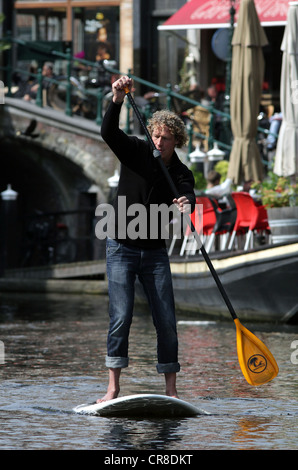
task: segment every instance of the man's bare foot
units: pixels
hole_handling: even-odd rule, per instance
[[[98,399],[96,403],[99,403],[107,401],[114,399],[118,397],[120,390],[119,380],[120,381],[121,368],[110,368],[109,371],[109,383],[106,395],[101,399]]]
[[[96,403],[100,403],[104,402],[117,398],[119,394],[120,389],[117,393],[117,391],[107,391],[106,395],[100,399],[97,400]]]
[[[171,392],[168,393],[166,390],[166,395],[172,398],[176,398],[179,399],[179,397],[177,391],[176,389],[175,391]]]
[[[177,393],[173,393],[175,394],[168,394],[166,395],[172,398],[176,398],[179,399],[179,397]]]
[[[170,397],[177,398],[179,398],[178,395],[176,387],[176,373],[165,373],[166,389],[166,395]]]

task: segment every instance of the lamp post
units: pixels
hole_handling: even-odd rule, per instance
[[[2,201],[16,201],[17,197],[18,197],[18,193],[12,189],[10,184],[8,184],[7,188],[5,191],[1,192],[1,197]]]
[[[113,201],[116,194],[119,181],[119,171],[116,169],[113,176],[107,179],[110,190],[108,201],[109,203]]]
[[[18,237],[19,229],[18,231],[17,202],[18,193],[12,189],[10,184],[8,184],[7,189],[1,193],[0,228],[0,276],[4,272],[6,268],[11,268],[16,267],[18,260],[19,242]]]
[[[219,149],[218,145],[215,141],[213,148],[207,152],[207,154],[209,158],[210,161],[216,161],[221,160],[224,158],[225,154],[225,152]]]
[[[108,184],[110,188],[114,188],[118,186],[119,180],[119,173],[117,169],[116,169],[113,176],[109,178],[108,179]]]
[[[207,177],[208,169],[208,157],[206,153],[200,149],[199,143],[198,145],[197,143],[195,150],[189,154],[189,158],[192,163],[199,164],[203,164],[204,171],[204,175],[205,179]]]
[[[208,167],[208,172],[211,168],[212,169],[213,164],[224,159],[225,155],[225,152],[220,149],[219,148],[217,143],[215,141],[213,148],[207,152],[208,160],[209,163],[211,163],[210,167]]]
[[[230,4],[231,4],[229,12],[230,14],[229,40],[229,44],[228,53],[226,64],[226,72],[225,95],[225,112],[230,113],[230,99],[231,77],[232,54],[232,41],[234,29],[234,22],[236,10],[235,9],[235,1],[237,0],[230,0]]]

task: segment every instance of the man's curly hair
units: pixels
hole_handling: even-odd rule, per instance
[[[150,134],[152,135],[154,128],[162,128],[166,126],[170,132],[175,138],[177,142],[176,146],[179,148],[183,147],[187,143],[188,138],[185,126],[182,120],[179,116],[173,112],[168,110],[163,110],[159,111],[156,111],[148,121],[148,129]]]

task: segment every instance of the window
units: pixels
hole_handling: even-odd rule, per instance
[[[17,9],[15,30],[15,36],[21,39],[29,41],[65,41],[71,36],[73,54],[84,52],[86,60],[95,61],[99,45],[105,45],[106,49],[106,53],[109,58],[115,60],[119,63],[119,6],[104,6],[80,7],[76,6],[71,9],[72,14],[72,18],[67,18],[67,8],[59,6],[48,8],[32,8],[32,3],[30,8],[21,8]],[[69,36],[68,25],[71,24],[71,33]]]
[[[46,9],[36,9],[20,10],[16,16],[16,27],[15,36],[21,39],[33,41],[61,41],[66,40],[66,9],[60,7],[58,11],[52,8],[48,8]]]
[[[88,8],[78,7],[74,8],[74,22],[73,45],[74,54],[83,51],[84,51],[86,60],[95,61],[98,57],[98,50],[100,45],[105,46],[105,54],[107,58],[119,61],[119,7],[99,7],[97,8],[92,7]]]

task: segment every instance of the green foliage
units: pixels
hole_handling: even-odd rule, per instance
[[[221,160],[215,165],[214,170],[218,172],[221,176],[221,183],[227,179],[228,168],[229,166],[229,162],[225,160]]]
[[[11,45],[7,43],[5,43],[0,37],[0,53],[5,50],[10,49]],[[4,21],[5,17],[3,13],[0,13],[0,24]]]
[[[252,185],[252,189],[256,189],[257,193],[260,197],[263,204],[267,207],[275,207],[296,206],[298,201],[298,191],[297,178],[296,180],[296,184],[292,184],[289,178],[284,177],[280,177],[272,172],[269,172],[267,178],[262,182],[255,183]]]
[[[203,191],[205,188],[206,190],[207,183],[202,172],[200,172],[196,169],[196,165],[192,165],[190,168],[193,174],[195,181],[195,189]]]

